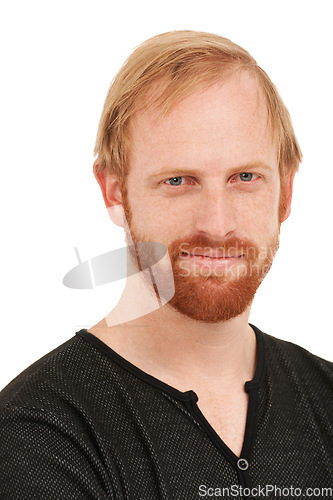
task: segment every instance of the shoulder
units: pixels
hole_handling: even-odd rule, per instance
[[[310,352],[306,349],[292,342],[280,339],[261,331],[264,346],[265,358],[265,362],[267,366],[267,370],[271,378],[283,384],[294,385],[306,392],[316,394],[323,399],[324,397],[333,398],[333,363]]]
[[[263,332],[262,333],[266,349],[272,357],[275,353],[276,358],[292,358],[292,359],[296,366],[300,363],[305,363],[322,368],[329,373],[329,372],[333,373],[333,362],[318,356],[312,353],[303,347],[290,341],[283,340]]]
[[[28,405],[36,403],[35,399],[37,395],[49,390],[51,393],[53,388],[69,375],[69,369],[73,362],[77,362],[80,348],[75,336],[43,356],[28,367],[13,379],[0,393],[0,410],[6,407],[13,406],[16,404],[24,404]]]
[[[16,498],[85,498],[87,494],[97,498],[113,498],[111,485],[105,481],[104,467],[97,452],[96,438],[91,428],[90,416],[93,412],[94,401],[90,401],[89,377],[98,361],[97,353],[82,339],[75,336],[38,360],[26,369],[7,385],[0,393],[0,485],[0,498],[8,498],[7,494],[14,494]]]
[[[114,368],[114,363],[101,354],[95,347],[77,335],[71,338],[48,353],[28,367],[9,383],[0,393],[0,415],[5,410],[17,408],[40,410],[44,412],[53,412],[58,415],[67,414],[73,411],[74,403],[78,406],[86,401],[90,402],[88,394],[94,396],[95,389],[103,378],[108,378],[111,385]]]

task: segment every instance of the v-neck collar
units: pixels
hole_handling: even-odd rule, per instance
[[[153,386],[182,401],[191,400],[197,403],[198,397],[194,390],[190,390],[183,392],[147,373],[136,366],[127,360],[86,329],[82,329],[75,334],[84,339],[97,348],[101,352],[121,366],[126,370],[136,377]],[[249,326],[255,331],[257,346],[257,360],[255,373],[252,380],[245,382],[244,388],[247,393],[252,390],[258,388],[262,382],[265,365],[263,334],[257,327],[249,323]]]

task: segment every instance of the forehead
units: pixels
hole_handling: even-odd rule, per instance
[[[234,73],[225,81],[213,84],[207,88],[194,92],[174,107],[162,118],[158,109],[150,108],[143,112],[138,112],[130,122],[130,131],[133,154],[132,158],[143,156],[147,158],[149,164],[149,158],[164,161],[165,154],[172,159],[186,161],[194,156],[196,160],[200,161],[208,155],[213,160],[232,159],[236,162],[242,160],[244,155],[253,156],[249,161],[268,160],[267,156],[276,157],[278,148],[273,140],[273,135],[269,120],[266,100],[254,77],[246,71]]]

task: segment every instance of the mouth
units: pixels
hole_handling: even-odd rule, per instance
[[[206,269],[207,268],[214,272],[222,271],[223,273],[238,263],[242,262],[244,255],[225,256],[221,256],[201,254],[194,253],[194,254],[183,252],[180,256],[180,261],[188,264],[192,267],[193,266]]]
[[[237,255],[224,256],[224,255],[204,254],[194,253],[190,253],[182,252],[182,256],[188,258],[196,258],[200,259],[200,258],[204,259],[213,260],[222,260],[220,261],[231,259],[238,259],[245,256],[243,254]]]

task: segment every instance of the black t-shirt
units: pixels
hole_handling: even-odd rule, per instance
[[[0,394],[0,499],[57,499],[188,500],[206,498],[333,498],[333,364],[314,355],[294,344],[274,338],[251,325],[257,337],[257,366],[253,380],[244,384],[249,399],[245,436],[241,454],[238,458],[221,440],[196,405],[198,398],[193,391],[181,392],[145,373],[123,358],[86,330],[81,330],[72,338],[33,364],[12,381]]]

